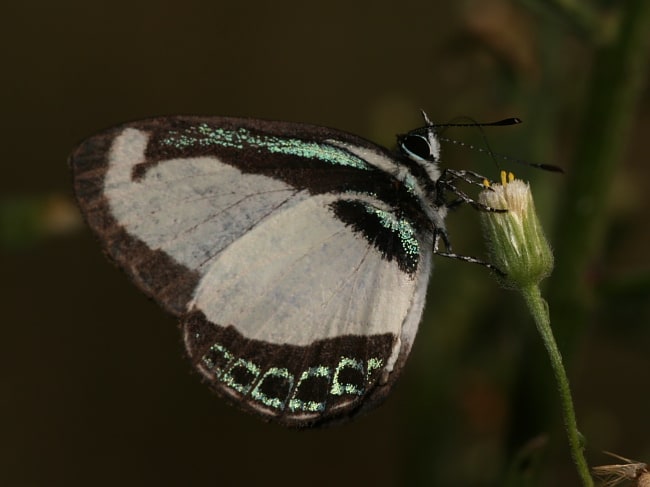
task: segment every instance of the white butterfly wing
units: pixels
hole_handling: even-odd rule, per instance
[[[240,127],[245,121],[229,119],[200,119],[222,137],[204,152],[199,142],[191,152],[183,145],[200,139],[193,130],[188,137],[176,125],[197,127],[197,119],[177,118],[134,123],[89,139],[71,158],[77,195],[87,220],[106,245],[107,251],[144,291],[181,318],[190,359],[214,388],[241,406],[290,425],[314,424],[349,415],[380,400],[390,389],[410,349],[422,311],[430,267],[430,243],[426,232],[416,232],[414,220],[397,213],[391,203],[365,188],[368,171],[378,170],[340,151],[331,156],[329,145],[319,157],[336,168],[329,168],[340,181],[357,178],[362,189],[342,191],[313,176],[321,168],[313,162],[315,146],[280,138],[272,130],[323,141],[335,137],[362,146],[358,152],[376,149],[363,140],[320,128],[255,122],[245,129],[262,131],[254,138],[246,131],[244,141],[251,147],[237,159],[243,140],[220,127]],[[368,228],[354,219],[359,215],[376,222]]]

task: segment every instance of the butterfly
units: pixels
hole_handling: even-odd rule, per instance
[[[395,153],[355,135],[328,128],[305,124],[226,117],[169,116],[127,123],[92,136],[80,144],[69,158],[75,194],[82,213],[109,256],[142,291],[178,319],[189,360],[213,390],[245,410],[291,427],[313,426],[346,419],[381,402],[393,387],[411,350],[422,315],[433,253],[475,261],[452,253],[444,222],[449,208],[463,202],[477,205],[455,185],[459,181],[481,184],[482,175],[439,168],[440,143],[437,128],[425,115],[425,125],[399,136]],[[518,123],[510,119],[493,124]]]

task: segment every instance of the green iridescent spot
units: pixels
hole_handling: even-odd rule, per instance
[[[200,360],[215,374],[222,384],[244,395],[249,395],[250,399],[267,407],[282,411],[287,409],[293,413],[321,413],[326,410],[329,396],[342,396],[347,394],[360,396],[365,393],[367,385],[371,383],[373,372],[382,368],[384,361],[377,357],[371,357],[366,361],[345,356],[341,356],[334,370],[326,365],[316,365],[303,370],[295,375],[284,367],[270,367],[265,370],[255,362],[238,357],[220,343],[214,343]],[[352,383],[343,377],[347,369],[359,374],[357,383]],[[269,391],[273,391],[277,396],[269,395]],[[314,379],[321,383],[313,384]],[[285,392],[274,392],[279,390]]]
[[[369,204],[364,204],[367,213],[376,215],[379,219],[381,225],[392,232],[396,232],[398,234],[404,250],[408,255],[419,255],[420,251],[420,246],[416,236],[415,230],[409,221],[405,219],[396,217],[392,212],[381,210]]]
[[[227,366],[234,358],[234,355],[229,352],[225,347],[218,343],[214,343],[208,350],[208,352],[201,358],[202,362],[214,373],[217,378],[222,374],[223,370],[217,364],[218,357],[221,356],[224,360]]]
[[[414,176],[410,173],[407,173],[403,181],[404,186],[406,187],[408,192],[414,195],[416,194],[417,181]]]
[[[330,393],[334,395],[353,394],[358,395],[362,395],[366,387],[359,387],[358,385],[350,383],[344,383],[340,382],[340,375],[342,370],[349,368],[359,371],[364,375],[363,365],[363,361],[347,357],[341,357],[341,358],[335,372]]]
[[[291,399],[289,402],[289,408],[292,412],[301,411],[313,412],[316,413],[324,411],[326,406],[326,401],[301,400],[296,397],[297,396],[304,381],[313,378],[326,378],[328,385],[332,374],[330,368],[320,365],[318,366],[311,367],[303,371],[297,384]]]
[[[248,393],[261,371],[260,367],[251,361],[240,358],[238,358],[221,377],[221,381],[229,387],[245,395]],[[252,378],[246,383],[239,382],[234,376],[233,374],[237,368],[244,369],[244,373],[252,375]]]
[[[373,358],[375,357],[368,359],[367,368],[366,379],[369,383],[373,371],[376,370],[380,369],[383,365],[383,360],[379,358]]]
[[[267,406],[277,409],[283,410],[287,399],[293,387],[294,381],[294,376],[285,368],[270,367],[265,373],[252,391],[251,393],[251,397]],[[277,397],[270,397],[262,391],[262,386],[267,378],[280,378],[286,381],[288,386],[286,395],[283,400]]]
[[[261,149],[270,152],[320,160],[329,164],[353,167],[359,169],[367,170],[371,167],[362,159],[343,149],[323,143],[312,142],[299,139],[255,134],[244,128],[232,130],[211,127],[204,122],[195,126],[182,130],[170,130],[161,141],[162,145],[167,145],[180,150],[192,147],[202,147],[217,146],[229,148],[242,149],[246,147]]]

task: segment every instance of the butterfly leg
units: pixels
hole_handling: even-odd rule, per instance
[[[458,188],[455,184],[457,180],[461,180],[470,184],[478,186],[485,189],[486,187],[484,183],[488,179],[483,176],[472,171],[463,170],[444,169],[436,184],[438,188],[438,194],[442,196],[442,204],[444,204],[449,208],[456,207],[463,203],[469,204],[478,211],[497,212],[504,212],[508,210],[494,208],[483,204],[475,200]],[[452,194],[458,198],[451,202],[446,202],[444,195],[448,192]],[[490,190],[490,185],[486,189]]]
[[[440,256],[459,260],[471,263],[478,264],[487,268],[491,270],[502,277],[508,275],[496,266],[492,264],[473,257],[469,256],[462,255],[450,252],[442,252],[438,251],[433,253]]]
[[[441,256],[481,265],[491,270],[504,278],[507,274],[494,265],[474,257],[457,254],[453,252],[447,231],[443,228],[434,228],[434,237],[433,254]],[[444,245],[445,251],[440,251],[440,241]],[[457,204],[463,203],[463,199],[459,199]]]
[[[482,175],[473,171],[467,170],[458,170],[446,168],[442,171],[441,180],[454,181],[460,179],[470,184],[484,188],[487,180],[491,185],[495,183]]]
[[[450,181],[440,181],[437,183],[442,188],[455,195],[458,199],[448,203],[446,203],[447,208],[455,207],[463,203],[469,204],[475,209],[479,211],[502,213],[508,211],[505,209],[500,209],[488,206],[477,201],[472,198],[458,188]]]

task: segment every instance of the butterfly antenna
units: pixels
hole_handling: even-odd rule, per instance
[[[498,126],[508,126],[523,123],[521,119],[513,117],[491,122],[478,122],[474,121],[466,122],[456,122],[437,124],[432,124],[424,112],[422,111],[425,120],[429,125],[437,128],[456,127],[479,127],[485,148],[479,147],[456,140],[443,137],[438,137],[443,141],[475,150],[479,152],[489,154],[498,168],[499,166],[498,159],[540,169],[551,172],[564,173],[564,170],[558,166],[541,163],[534,163],[494,152],[491,148],[487,137],[481,127]]]
[[[488,154],[494,161],[498,168],[499,166],[497,159],[515,163],[551,172],[562,173],[566,172],[561,167],[554,165],[542,163],[536,163],[512,157],[507,155],[492,151],[486,139],[485,141],[487,148],[478,147],[458,140],[438,136],[438,138],[442,141],[474,150],[483,153]]]
[[[423,110],[422,112],[425,117],[425,121],[427,121],[430,126],[445,128],[446,127],[475,127],[498,126],[505,126],[514,125],[518,124],[523,123],[522,120],[516,117],[511,117],[496,121],[488,122],[478,122],[470,119],[470,122],[450,122],[434,124],[429,121]]]

